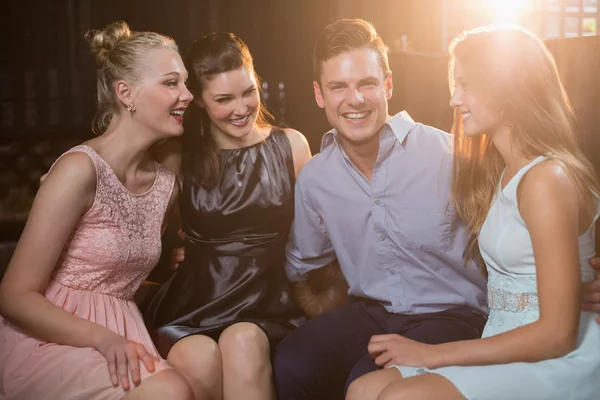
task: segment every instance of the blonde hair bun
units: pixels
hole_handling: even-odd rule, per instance
[[[92,30],[87,32],[85,36],[89,43],[92,51],[96,59],[98,66],[103,66],[106,62],[112,49],[120,42],[132,36],[132,33],[127,23],[123,21],[117,21],[108,25],[102,30]]]

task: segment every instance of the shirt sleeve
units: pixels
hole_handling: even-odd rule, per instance
[[[306,274],[310,271],[320,268],[332,262],[335,258],[335,252],[328,236],[327,231],[322,218],[315,209],[308,195],[304,190],[300,179],[296,181],[295,194],[295,214],[294,219],[286,248],[286,272],[290,281],[295,282],[307,280]]]

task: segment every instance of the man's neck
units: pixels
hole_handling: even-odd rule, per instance
[[[372,175],[379,151],[379,133],[378,133],[367,141],[359,143],[345,141],[345,140],[341,138],[340,143],[347,156],[354,165],[365,177],[370,183],[372,179]]]

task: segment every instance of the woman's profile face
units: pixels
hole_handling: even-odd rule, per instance
[[[490,99],[484,98],[485,88],[475,87],[473,82],[471,81],[458,60],[455,60],[453,68],[454,74],[454,86],[451,90],[451,95],[450,106],[458,111],[463,125],[463,131],[466,136],[477,136],[485,133],[492,134],[501,125],[503,113],[490,105]]]
[[[150,51],[145,60],[141,79],[134,89],[133,104],[137,107],[133,117],[139,122],[153,131],[158,132],[160,136],[175,136],[183,134],[183,115],[187,107],[194,97],[186,87],[186,82],[188,74],[179,54],[172,48],[163,48]]]

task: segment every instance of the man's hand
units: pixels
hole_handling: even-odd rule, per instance
[[[582,290],[582,310],[585,311],[594,312],[600,314],[600,257],[595,257],[589,260],[589,264],[596,270],[596,276],[595,280],[584,284]],[[597,322],[600,323],[600,316],[597,318]]]
[[[333,261],[332,263],[320,269],[309,272],[307,281],[294,283],[292,285],[292,293],[295,301],[298,306],[303,309],[307,316],[311,318],[341,307],[347,305],[348,301],[348,286],[337,262]]]
[[[386,368],[393,365],[434,368],[435,346],[433,345],[420,343],[397,334],[387,334],[385,335],[378,335],[372,336],[368,345],[368,352],[378,366]]]

